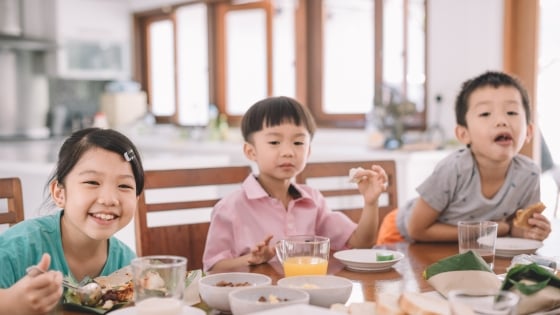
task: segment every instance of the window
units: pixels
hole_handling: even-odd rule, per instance
[[[160,21],[155,21],[148,26],[149,42],[149,53],[148,67],[150,70],[149,82],[150,98],[149,100],[153,114],[157,116],[172,116],[175,112],[175,91],[174,62],[173,25],[170,20],[164,20]]]
[[[394,96],[394,101],[412,103],[414,112],[406,117],[406,127],[421,128],[425,127],[425,27],[425,0],[263,0],[259,1],[218,1],[172,6],[168,12],[148,12],[137,15],[140,42],[147,43],[147,54],[136,59],[140,61],[138,67],[143,77],[142,82],[148,92],[153,113],[157,116],[168,116],[170,121],[183,125],[204,125],[208,120],[208,105],[213,102],[235,125],[248,107],[266,96],[284,95],[293,97],[309,106],[320,126],[340,126],[363,127],[365,114],[371,111],[373,104],[387,98],[386,92]]]

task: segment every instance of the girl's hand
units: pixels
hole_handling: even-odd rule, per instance
[[[269,246],[269,244],[273,236],[274,235],[269,235],[261,242],[256,245],[251,251],[250,255],[247,262],[251,265],[255,265],[265,263],[275,256],[275,249]]]
[[[541,241],[547,238],[551,231],[551,226],[549,220],[543,215],[539,213],[534,213],[532,217],[528,221],[532,228],[523,228],[512,225],[512,236],[520,237],[522,238],[533,239]]]
[[[27,275],[14,284],[10,289],[10,295],[14,297],[13,302],[17,303],[19,311],[23,314],[44,314],[54,309],[58,304],[63,292],[62,283],[62,274],[57,271],[49,271],[35,276],[31,275]],[[44,254],[37,267],[43,270],[48,270],[51,258],[48,254]]]
[[[355,173],[353,177],[357,181],[358,189],[363,196],[365,201],[366,205],[375,205],[377,202],[380,195],[385,191],[387,187],[388,177],[384,169],[377,165],[372,165],[371,170],[365,169],[358,169]]]

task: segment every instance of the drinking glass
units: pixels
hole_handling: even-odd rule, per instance
[[[519,301],[519,296],[512,292],[508,291],[498,291],[472,292],[461,290],[453,290],[448,293],[448,298],[450,306],[451,315],[479,314],[490,315],[517,315],[517,305]]]
[[[138,315],[176,315],[181,314],[183,303],[183,296],[185,285],[185,281],[187,266],[187,258],[178,256],[165,256],[147,256],[135,258],[131,263],[133,276],[134,292],[134,300]]]
[[[490,221],[458,221],[458,237],[459,253],[464,253],[471,250],[480,255],[489,266],[493,270],[498,223]]]
[[[279,260],[283,266],[285,277],[303,275],[325,275],[327,271],[330,246],[330,238],[310,235],[299,235],[297,236],[291,236],[279,241],[276,245],[276,253]]]

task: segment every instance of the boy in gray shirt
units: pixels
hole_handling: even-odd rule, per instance
[[[401,240],[416,241],[457,241],[457,222],[461,220],[489,220],[498,222],[498,236],[508,235],[539,240],[545,239],[551,231],[550,223],[545,216],[537,213],[529,220],[530,228],[525,229],[513,227],[512,220],[515,211],[540,201],[540,169],[530,158],[519,154],[521,147],[531,139],[534,127],[531,122],[529,101],[526,89],[514,78],[502,72],[488,72],[465,82],[456,100],[456,138],[468,147],[456,151],[437,164],[434,171],[417,189],[420,196],[388,216],[381,227],[378,244]]]

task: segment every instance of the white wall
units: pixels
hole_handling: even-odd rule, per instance
[[[435,101],[436,95],[440,94],[443,98],[439,120],[446,133],[446,138],[454,138],[455,117],[454,112],[454,101],[462,82],[487,70],[501,70],[503,66],[503,0],[427,0],[428,4],[427,15],[429,20],[428,25],[428,67],[427,71],[428,85],[428,123],[432,125],[437,119],[438,115]]]

